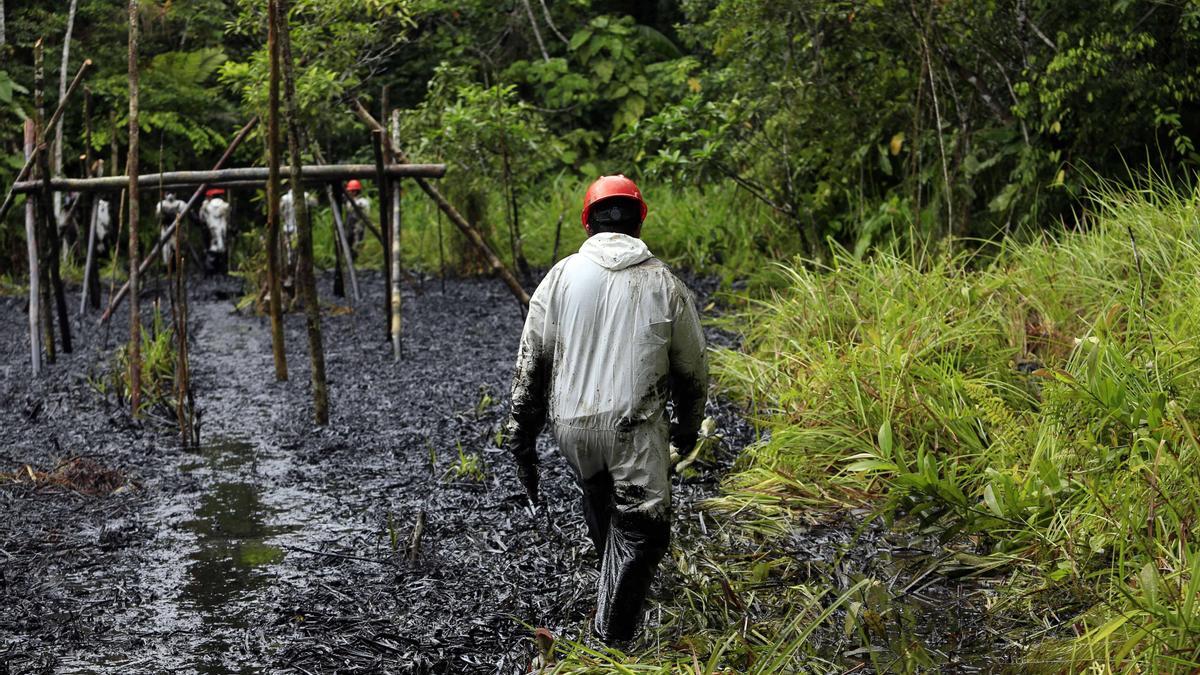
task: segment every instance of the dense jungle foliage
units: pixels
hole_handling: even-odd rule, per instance
[[[859,254],[890,240],[926,242],[949,234],[971,238],[1073,225],[1087,205],[1088,176],[1127,177],[1148,163],[1183,175],[1200,160],[1194,142],[1200,5],[1186,0],[887,2],[880,0],[727,0],[446,2],[438,0],[297,0],[292,8],[301,105],[311,139],[329,161],[370,160],[369,138],[347,104],[358,96],[378,111],[386,87],[389,107],[401,108],[406,149],[418,159],[450,163],[446,184],[465,211],[505,237],[521,234],[523,206],[550,201],[558,178],[621,171],[668,191],[736,185],[741,196],[767,207],[755,252],[827,257],[829,239]],[[208,167],[240,124],[266,106],[265,4],[248,0],[163,0],[141,3],[144,166],[169,170]],[[121,155],[126,111],[125,3],[110,0],[6,1],[0,64],[0,180],[10,181],[20,160],[20,118],[31,111],[32,43],[45,38],[49,105],[55,104],[62,44],[71,8],[77,5],[67,77],[84,57],[95,60],[92,144],[98,156]],[[82,105],[69,107],[64,130],[64,172],[79,175],[83,136]],[[2,273],[20,269],[17,215],[4,224]],[[244,164],[261,161],[261,142],[239,152]]]
[[[1200,3],[1193,0],[509,0],[294,0],[291,15],[307,161],[373,162],[369,134],[350,109],[354,98],[394,119],[411,158],[449,165],[440,187],[514,267],[544,268],[579,246],[578,201],[598,174],[622,172],[641,182],[651,207],[645,238],[664,259],[726,281],[726,327],[743,334],[744,346],[714,352],[721,392],[743,402],[761,434],[709,509],[725,525],[706,547],[675,552],[680,593],[661,602],[667,615],[650,646],[628,655],[574,645],[562,673],[613,667],[628,672],[774,672],[862,667],[888,673],[951,665],[904,618],[905,593],[868,574],[813,578],[788,550],[788,535],[818,514],[855,508],[937,542],[938,560],[925,574],[980,584],[997,654],[1020,670],[1189,672],[1200,666],[1200,488],[1194,470],[1200,450],[1200,390],[1196,389],[1197,201],[1193,173],[1200,164]],[[258,0],[146,0],[142,5],[142,171],[208,168],[237,129],[267,105],[266,3]],[[21,119],[32,112],[33,42],[45,38],[48,106],[56,103],[63,36],[75,7],[68,74],[91,58],[92,150],[116,170],[125,154],[127,15],[118,0],[0,0],[0,183],[8,185],[21,165]],[[481,263],[420,192],[404,193],[404,265],[419,272],[480,272]],[[244,270],[261,262],[262,194],[235,192],[234,234]],[[25,249],[21,215],[15,210],[0,227],[0,284],[21,284]],[[74,101],[64,119],[63,174],[82,174],[84,107]],[[317,265],[335,264],[327,207],[316,214]],[[258,130],[233,163],[260,166],[265,154]],[[368,237],[357,263],[378,268],[383,250]]]

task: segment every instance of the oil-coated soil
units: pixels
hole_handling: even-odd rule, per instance
[[[495,447],[522,320],[520,308],[499,283],[483,280],[432,281],[405,289],[404,359],[395,364],[384,336],[379,279],[368,274],[363,287],[372,290],[353,315],[327,306],[324,327],[332,416],[328,427],[311,424],[306,336],[300,311],[286,317],[290,382],[275,383],[267,320],[232,310],[242,288],[236,279],[198,281],[192,291],[192,364],[197,406],[201,412],[201,448],[184,450],[163,423],[136,424],[88,380],[103,380],[115,345],[125,340],[128,319],[117,316],[108,338],[88,321],[75,335],[78,347],[37,380],[29,378],[23,299],[0,297],[0,472],[0,514],[0,671],[126,672],[152,669],[209,673],[291,668],[298,672],[360,671],[423,672],[523,672],[532,654],[531,625],[578,634],[591,607],[596,564],[578,512],[578,493],[546,438],[542,445],[545,510],[535,513],[526,507],[507,456]],[[61,461],[81,456],[121,477],[99,495],[81,494],[51,480]],[[710,477],[677,488],[677,521],[695,521],[693,505],[715,485]],[[747,428],[726,406],[714,408],[731,438],[746,438]],[[460,472],[473,456],[481,459],[482,482]],[[410,557],[410,539],[418,521],[423,522],[418,551]]]
[[[119,312],[108,335],[90,319],[75,332],[77,347],[38,379],[30,378],[23,299],[0,297],[0,672],[281,672],[524,673],[533,653],[532,626],[580,636],[592,607],[597,565],[578,510],[579,493],[546,433],[541,442],[544,511],[529,511],[507,457],[495,447],[522,321],[521,309],[500,284],[487,280],[412,283],[404,291],[404,359],[395,364],[384,335],[380,278],[367,274],[359,310],[349,314],[323,281],[325,343],[332,415],[324,429],[311,424],[306,336],[301,312],[287,315],[289,382],[274,382],[268,321],[233,309],[242,289],[236,278],[197,280],[192,288],[192,365],[202,445],[183,449],[165,419],[133,423],[112,394],[97,390],[127,329],[127,315]],[[913,549],[877,525],[863,529],[849,516],[797,531],[790,547],[816,578],[842,589],[863,573],[889,579],[904,599],[899,638],[923,641],[943,667],[970,672],[980,662],[982,612],[963,590],[928,573],[933,547],[907,563]],[[690,480],[675,479],[675,541],[700,546],[698,501],[715,493],[718,478],[753,433],[728,402],[709,402],[726,442],[719,465]],[[829,655],[871,671],[867,655],[837,629],[830,634]],[[670,579],[657,584],[651,595],[670,593]],[[478,458],[483,480],[475,480],[471,458]],[[710,342],[728,343],[728,337],[710,330]],[[149,314],[154,290],[142,302]]]

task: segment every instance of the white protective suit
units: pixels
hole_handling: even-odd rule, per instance
[[[351,238],[350,244],[352,248],[364,240],[365,232],[365,222],[358,215],[358,211],[353,206],[349,206],[346,210],[346,221],[348,224],[349,235]],[[364,194],[360,194],[352,197],[354,204],[358,206],[364,214],[369,214],[371,206],[370,199]]]
[[[283,232],[289,239],[295,235],[297,230],[293,191],[289,190],[280,197],[280,216],[282,223]]]
[[[183,201],[178,199],[173,193],[167,193],[163,200],[157,203],[155,212],[160,224],[160,239],[165,235],[167,230],[187,204]],[[170,268],[174,261],[175,239],[174,236],[164,240],[160,250],[164,266]]]
[[[219,196],[214,196],[203,203],[200,210],[200,217],[207,227],[210,234],[209,251],[213,253],[223,253],[225,249],[225,238],[228,226],[229,203]]]
[[[692,296],[683,283],[635,237],[608,232],[592,235],[579,250],[553,267],[533,294],[520,345],[512,390],[512,418],[509,425],[510,447],[518,462],[535,462],[534,442],[548,415],[562,451],[584,491],[584,515],[594,544],[603,557],[596,620],[598,634],[623,640],[631,636],[652,576],[669,543],[670,471],[668,436],[686,451],[694,446],[706,404],[707,380],[705,341]],[[667,417],[668,396],[673,401],[676,423],[672,426]]]

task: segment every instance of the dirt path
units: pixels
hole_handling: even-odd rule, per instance
[[[0,600],[14,610],[0,620],[0,661],[14,671],[122,672],[143,668],[202,673],[272,671],[522,672],[531,654],[530,625],[577,633],[591,607],[595,565],[563,463],[544,445],[544,488],[551,512],[536,518],[524,508],[511,467],[492,441],[501,419],[522,316],[504,289],[489,281],[460,281],[405,294],[405,361],[394,365],[374,312],[379,296],[365,298],[357,329],[348,313],[328,312],[325,323],[333,419],[324,430],[308,424],[307,359],[301,316],[287,318],[290,383],[273,383],[269,335],[263,319],[230,313],[237,282],[206,282],[195,291],[193,364],[204,447],[182,451],[168,434],[131,427],[78,376],[104,358],[98,333],[42,381],[29,383],[21,371],[20,307],[10,299],[2,306],[6,349],[0,362],[0,470],[27,463],[44,468],[69,455],[86,454],[136,480],[138,489],[100,498],[13,485],[0,490],[0,505],[19,514],[0,526]],[[690,524],[695,497],[712,491],[711,480],[680,487],[677,519]],[[482,458],[484,481],[459,477],[460,452]],[[425,524],[418,557],[407,560],[408,539],[421,513]]]

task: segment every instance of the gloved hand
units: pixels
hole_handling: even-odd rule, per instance
[[[538,488],[538,483],[539,479],[536,464],[523,462],[519,462],[517,468],[518,477],[525,489],[531,505],[537,506],[541,504]]]

